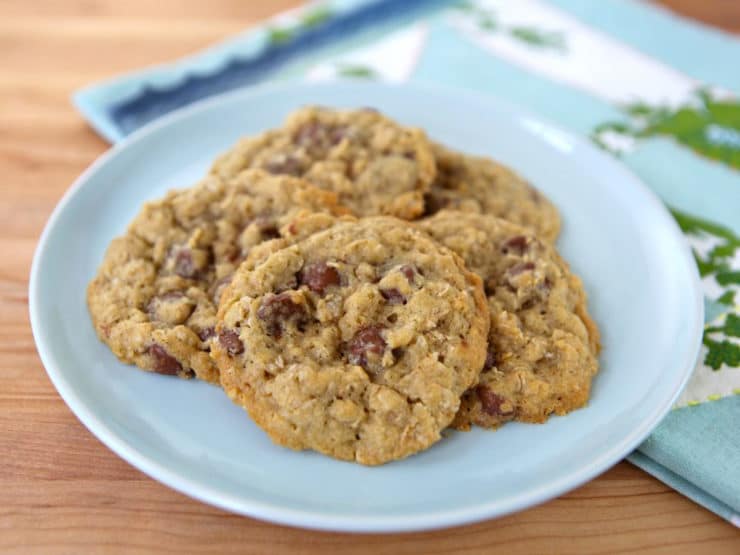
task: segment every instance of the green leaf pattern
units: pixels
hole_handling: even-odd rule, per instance
[[[346,78],[367,79],[377,79],[378,76],[375,70],[367,66],[356,64],[338,64],[336,70],[338,75]]]
[[[486,32],[502,34],[531,47],[563,53],[567,52],[567,45],[564,34],[562,32],[521,25],[507,25],[500,22],[494,9],[480,6],[468,1],[463,1],[455,5],[458,11],[465,14],[476,21],[478,28]]]
[[[661,136],[669,137],[700,155],[716,161],[740,171],[740,101],[735,98],[727,98],[715,99],[707,89],[698,89],[689,103],[677,108],[671,108],[664,106],[650,106],[644,103],[634,103],[622,107],[627,120],[607,122],[596,127],[592,134],[592,138],[599,146],[611,150],[605,136],[609,134],[616,134],[636,139],[642,139]]]
[[[723,367],[738,368],[740,361],[740,317],[736,303],[737,292],[740,288],[740,238],[731,230],[725,227],[674,209],[672,212],[682,230],[688,237],[706,290],[718,290],[722,292],[713,301],[724,308],[705,328],[703,342],[707,350],[703,361],[705,365],[717,371]]]
[[[267,41],[272,46],[280,45],[288,42],[292,40],[299,34],[304,31],[318,26],[331,19],[333,13],[329,7],[322,5],[317,5],[301,14],[298,20],[294,24],[283,26],[272,26],[267,28]]]

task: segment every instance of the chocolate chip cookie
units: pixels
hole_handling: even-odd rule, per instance
[[[492,215],[532,229],[538,236],[551,242],[556,239],[560,229],[560,216],[555,206],[530,184],[503,165],[487,158],[472,156],[457,152],[438,144],[433,144],[433,150],[437,168],[437,176],[425,198],[425,215],[430,216],[442,209],[454,210]]]
[[[211,382],[218,382],[218,370],[209,354],[215,331],[217,306],[220,294],[238,265],[254,246],[265,240],[280,236],[282,228],[303,211],[324,211],[339,214],[347,211],[337,205],[335,194],[315,188],[302,180],[287,176],[274,176],[258,170],[249,170],[227,180],[212,175],[192,188],[170,192],[163,199],[146,204],[123,236],[115,239],[109,247],[97,275],[88,286],[87,301],[97,334],[122,362],[133,363],[146,370],[183,377],[196,377]]]
[[[275,174],[285,174],[304,177],[319,187],[336,192],[340,202],[361,216],[386,214],[408,219],[419,216],[423,210],[423,197],[435,175],[435,164],[430,145],[422,131],[404,127],[371,109],[340,111],[316,107],[306,107],[290,115],[283,127],[241,140],[233,149],[220,157],[211,169],[214,174],[228,177],[248,167],[264,169]]]
[[[599,331],[586,311],[586,297],[580,280],[571,273],[567,265],[547,242],[539,240],[530,230],[503,220],[480,214],[465,214],[453,211],[443,211],[419,224],[431,236],[463,257],[468,268],[482,277],[489,305],[491,320],[487,355],[478,384],[463,396],[462,405],[453,425],[466,430],[472,423],[492,429],[511,419],[529,422],[544,422],[550,414],[562,415],[585,405],[589,397],[591,381],[598,369]]]
[[[378,217],[352,222],[341,222],[300,242],[272,252],[251,268],[242,265],[223,295],[219,310],[218,338],[211,351],[221,370],[221,384],[233,401],[243,406],[276,443],[298,450],[312,449],[340,459],[374,465],[409,456],[435,443],[458,411],[461,394],[474,384],[485,359],[489,317],[480,278],[465,269],[459,257],[407,223],[393,218]]]

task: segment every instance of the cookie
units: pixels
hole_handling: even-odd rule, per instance
[[[585,405],[589,397],[591,381],[598,369],[599,332],[586,310],[586,296],[581,283],[551,245],[537,238],[529,229],[490,216],[444,211],[419,224],[431,236],[460,255],[468,267],[483,279],[491,316],[488,353],[478,384],[463,396],[462,405],[454,423],[456,428],[467,429],[472,423],[492,429],[511,419],[529,422],[543,422],[552,414],[562,415]]]
[[[435,164],[430,145],[422,131],[403,127],[372,109],[340,111],[316,107],[307,107],[294,112],[287,120],[284,127],[243,139],[230,151],[221,156],[214,164],[211,172],[227,177],[248,167],[259,167],[276,174],[286,174],[304,177],[319,187],[335,192],[340,202],[360,216],[368,216],[386,214],[406,219],[416,218],[423,212],[423,197],[435,176]]]
[[[280,236],[281,230],[292,218],[305,211],[325,211],[339,214],[347,211],[336,204],[336,195],[315,188],[302,180],[287,176],[274,176],[258,170],[249,170],[227,181],[212,175],[190,189],[171,191],[162,199],[146,204],[125,233],[111,243],[96,276],[89,285],[87,293],[88,305],[97,334],[122,362],[133,363],[146,370],[183,377],[196,377],[211,382],[218,382],[217,368],[208,353],[214,336],[218,298],[239,263],[254,246],[265,240]]]
[[[342,222],[299,242],[273,252],[250,268],[248,262],[240,268],[222,298],[219,310],[218,338],[211,351],[220,368],[222,386],[232,400],[245,408],[253,419],[277,443],[297,450],[310,449],[344,460],[374,465],[403,458],[428,447],[438,440],[459,409],[460,395],[474,383],[486,356],[485,341],[490,321],[480,278],[465,269],[459,257],[407,223],[393,218],[377,217],[351,222]]]
[[[425,216],[430,216],[443,209],[485,214],[496,216],[532,229],[538,236],[551,242],[557,238],[560,228],[560,218],[556,207],[531,185],[505,166],[487,158],[466,155],[437,144],[432,145],[437,168],[437,176],[425,198]]]

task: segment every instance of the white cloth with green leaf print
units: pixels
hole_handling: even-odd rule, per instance
[[[694,405],[706,400],[716,400],[724,396],[740,394],[740,317],[738,310],[740,299],[740,239],[729,229],[674,210],[674,215],[689,241],[698,264],[705,296],[705,326],[702,350],[699,362],[687,386],[678,400],[677,406]],[[740,206],[738,206],[738,216],[740,219]]]
[[[396,82],[418,80],[462,87],[494,95],[524,106],[585,137],[622,160],[669,206],[693,248],[702,279],[706,308],[706,325],[700,359],[690,382],[673,410],[629,460],[705,506],[740,526],[740,222],[740,40],[677,17],[664,10],[637,0],[482,0],[459,2],[438,0],[328,0],[288,14],[177,63],[122,76],[78,91],[74,101],[98,132],[113,141],[172,110],[209,95],[269,80],[375,79]]]

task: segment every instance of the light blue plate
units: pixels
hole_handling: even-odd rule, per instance
[[[316,86],[296,85],[255,89],[216,98],[171,115],[131,136],[95,162],[77,181],[57,207],[44,232],[33,263],[29,293],[32,326],[38,349],[49,375],[64,400],[91,432],[123,458],[154,478],[190,496],[237,513],[295,526],[346,531],[400,531],[444,527],[494,517],[540,503],[578,486],[607,469],[636,447],[669,409],[690,374],[698,352],[703,310],[695,265],[678,228],[656,197],[622,166],[582,140],[518,108],[487,97],[429,87],[342,83]],[[375,106],[403,122],[424,127],[432,137],[464,150],[495,156],[524,174],[548,195],[562,211],[564,226],[558,246],[585,282],[593,315],[603,331],[604,352],[589,407],[541,425],[510,424],[495,432],[454,433],[424,453],[374,469],[341,462],[310,452],[298,453],[275,446],[217,387],[145,373],[119,363],[96,337],[85,306],[85,289],[112,238],[122,232],[145,200],[161,196],[168,188],[189,185],[205,172],[211,160],[240,137],[278,124],[289,111],[308,102],[341,107]]]

